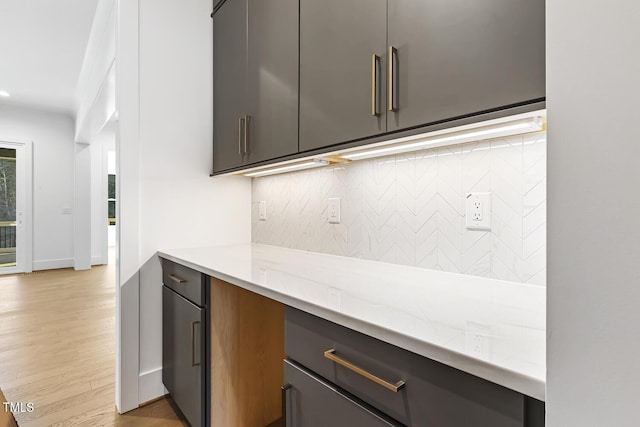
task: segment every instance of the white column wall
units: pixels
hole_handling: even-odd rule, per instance
[[[165,392],[161,382],[162,357],[160,264],[155,252],[164,248],[250,242],[250,180],[241,178],[208,178],[212,165],[212,33],[210,0],[119,0],[118,25],[118,52],[116,62],[117,102],[119,118],[117,151],[118,163],[119,218],[118,222],[120,306],[117,323],[119,332],[118,397],[120,411],[131,409],[134,393],[138,404],[157,397]],[[131,373],[133,357],[136,362],[136,385],[125,372]],[[135,337],[136,349],[132,348]]]
[[[91,268],[91,149],[89,144],[74,143],[74,219],[74,270],[85,270]]]
[[[140,361],[140,403],[164,393],[161,381],[161,286],[160,265],[154,254],[159,248],[201,246],[250,241],[250,180],[245,178],[209,178],[212,166],[212,27],[210,15],[212,6],[211,0],[140,0],[140,235]]]
[[[116,405],[121,413],[134,409],[138,406],[139,340],[139,295],[138,256],[139,240],[138,235],[139,213],[139,105],[138,42],[138,0],[118,0],[117,5],[116,103],[116,107],[119,120],[116,132],[116,152],[117,162],[116,173],[118,180],[116,189],[117,211],[116,239],[117,243],[116,260]]]
[[[547,1],[547,95],[548,117],[548,280],[547,427],[637,426],[640,344],[640,228],[636,222],[640,212],[640,198],[636,196],[640,182],[638,118],[640,114],[640,25],[640,3],[636,0],[622,0],[610,3],[593,0]]]

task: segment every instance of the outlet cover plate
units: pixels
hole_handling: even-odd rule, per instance
[[[483,193],[468,193],[466,197],[466,211],[465,220],[467,229],[476,230],[484,230],[486,231],[491,230],[491,192],[485,192]]]
[[[340,198],[328,198],[328,222],[334,224],[340,223]]]
[[[259,201],[258,208],[258,217],[259,221],[266,221],[267,217],[267,205],[265,200],[261,200],[263,201]]]

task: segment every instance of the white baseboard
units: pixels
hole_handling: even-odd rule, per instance
[[[153,370],[141,373],[140,373],[139,377],[138,398],[139,404],[151,401],[168,393],[162,382],[162,368],[158,368]]]
[[[108,261],[107,257],[97,256],[92,256],[91,261],[91,265],[105,265],[109,262]]]
[[[40,260],[33,260],[33,266],[32,270],[34,271],[55,269],[66,268],[72,268],[74,265],[74,258],[66,258],[64,259]]]

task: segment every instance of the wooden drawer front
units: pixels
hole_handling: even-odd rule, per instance
[[[177,263],[162,258],[163,279],[163,283],[198,306],[205,306],[203,279],[201,273]]]
[[[451,427],[471,426],[520,427],[525,426],[525,397],[519,393],[349,329],[292,308],[286,307],[285,352],[286,356],[356,396],[382,412],[408,426],[428,426]],[[375,376],[391,383],[404,381],[405,385],[396,392],[390,390],[359,373],[325,357],[325,351],[335,349],[334,355]]]

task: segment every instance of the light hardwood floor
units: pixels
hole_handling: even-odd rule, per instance
[[[71,426],[181,426],[186,424],[176,413],[169,400],[163,399],[124,415],[118,415],[115,409],[115,303],[114,266],[97,266],[85,272],[66,269],[15,275],[0,276],[0,387],[10,402],[33,402],[35,409],[32,413],[15,414],[20,427]]]

